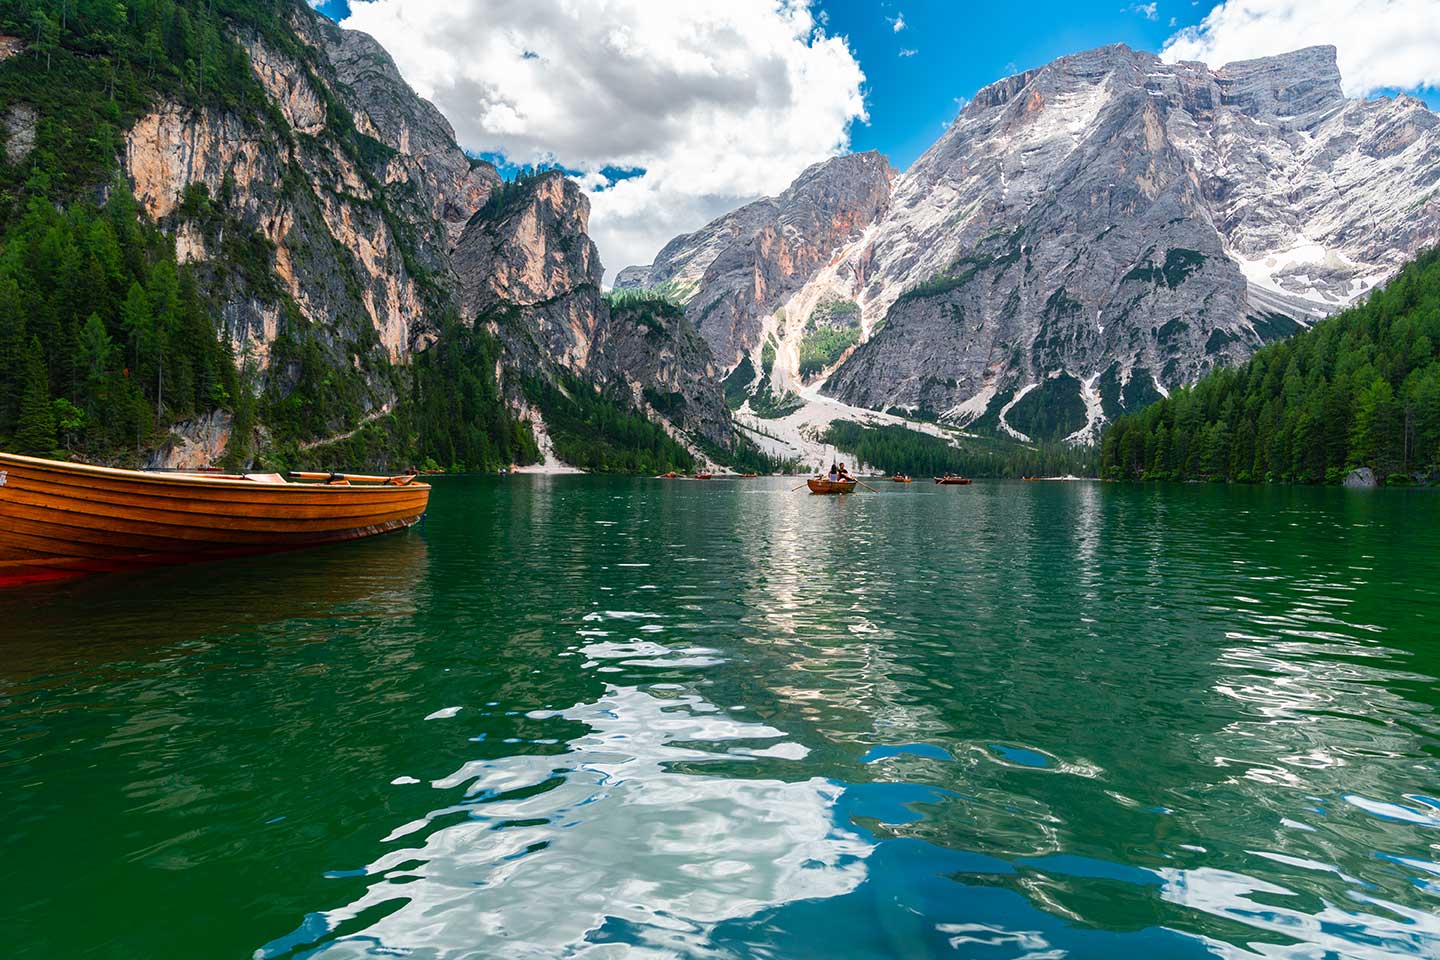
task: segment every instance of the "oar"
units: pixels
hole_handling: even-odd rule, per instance
[[[809,482],[807,479],[807,481],[791,489],[789,492],[794,492],[798,490],[807,486]]]
[[[381,476],[316,472],[290,471],[289,476],[296,479],[329,481],[340,480],[358,482],[381,483],[390,483],[400,485],[406,485],[413,481],[415,475]]]

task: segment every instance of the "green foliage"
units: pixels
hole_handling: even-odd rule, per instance
[[[1084,427],[1087,422],[1086,408],[1081,392],[1081,383],[1067,373],[1057,377],[1044,379],[1041,384],[1028,392],[1012,406],[1006,415],[1006,421],[1012,428],[1036,440],[1059,440]]]
[[[15,434],[15,446],[20,453],[50,455],[57,446],[56,426],[40,342],[33,336],[24,356],[22,388]]]
[[[773,338],[767,336],[762,346],[761,357],[761,362],[762,372],[768,376],[772,373],[777,355],[777,348]]]
[[[29,49],[0,65],[0,104],[26,103],[38,113],[33,152],[22,164],[0,163],[0,223],[7,222],[24,210],[27,197],[48,197],[61,201],[73,201],[98,184],[107,182],[123,146],[123,132],[164,96],[247,115],[269,110],[266,98],[230,25],[242,25],[271,35],[282,32],[288,8],[284,0],[219,0],[205,5],[173,0],[14,0],[0,6],[0,32],[24,38]]]
[[[513,179],[496,184],[484,203],[470,219],[471,223],[482,220],[495,221],[501,220],[518,209],[532,185],[547,175],[558,174],[558,170],[541,166],[526,166],[517,171]]]
[[[527,398],[541,410],[556,453],[563,460],[588,472],[653,474],[693,470],[695,459],[661,427],[631,408],[623,396],[602,394],[589,384],[571,375],[556,373],[556,382],[539,375],[526,377],[522,384]]]
[[[134,203],[122,181],[117,181],[104,208],[80,201],[62,210],[41,199],[31,200],[22,216],[5,226],[0,264],[0,438],[15,433],[15,444],[33,449],[48,435],[37,404],[29,403],[27,420],[20,410],[39,390],[30,364],[39,361],[47,408],[62,415],[63,447],[91,454],[112,453],[123,445],[144,444],[158,424],[207,411],[227,403],[239,390],[230,347],[215,334],[208,306],[199,295],[191,269],[177,267],[170,238],[136,218]]]
[[[1163,265],[1156,265],[1153,261],[1153,249],[1146,254],[1145,262],[1135,267],[1122,278],[1122,282],[1135,281],[1151,283],[1157,285],[1163,284],[1172,289],[1179,286],[1189,276],[1200,269],[1206,261],[1205,255],[1197,251],[1183,248],[1173,248],[1167,251]]]
[[[1089,448],[1064,446],[1031,446],[996,438],[957,438],[958,446],[949,439],[917,431],[901,425],[867,426],[850,421],[839,420],[832,423],[823,438],[824,442],[849,453],[858,460],[889,473],[902,472],[919,477],[936,476],[949,472],[981,477],[1013,477],[1063,474],[1094,475],[1094,454]]]
[[[803,377],[809,377],[819,373],[836,362],[844,352],[858,341],[859,331],[852,328],[825,326],[806,330],[802,337],[799,348],[799,374]]]
[[[1289,339],[1265,347],[1239,367],[1217,371],[1149,407],[1114,421],[1103,437],[1100,462],[1105,476],[1115,478],[1338,483],[1351,468],[1366,466],[1382,477],[1440,471],[1440,252],[1433,251],[1418,258],[1365,303],[1323,321]]]
[[[803,406],[803,401],[795,394],[789,393],[776,397],[769,375],[763,375],[750,399],[750,409],[754,415],[763,419],[778,419],[789,415]]]
[[[723,382],[724,393],[727,405],[731,410],[737,410],[742,406],[749,395],[749,388],[755,379],[755,368],[747,354],[740,362],[732,372],[727,376]]]
[[[935,297],[957,289],[967,284],[982,270],[994,267],[1002,268],[1019,261],[1023,252],[1021,241],[1024,232],[1022,227],[1003,240],[1003,252],[996,254],[978,251],[952,261],[945,269],[902,294],[897,302]],[[982,240],[980,246],[984,246],[996,240],[996,234]]]
[[[665,281],[652,287],[646,288],[630,288],[614,289],[603,294],[605,301],[613,308],[620,308],[638,305],[664,304],[677,308],[683,308],[685,300],[681,286],[671,281]]]

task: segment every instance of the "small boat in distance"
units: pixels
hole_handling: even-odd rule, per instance
[[[814,477],[807,480],[807,485],[812,494],[845,494],[853,491],[857,482],[853,479],[831,480],[825,477]]]
[[[320,473],[291,474],[299,479],[319,482],[290,482],[277,474],[156,473],[69,463],[0,453],[0,586],[294,549],[375,535],[409,527],[424,515],[431,487],[409,474],[391,477]]]
[[[694,480],[709,480],[713,479],[713,473],[698,473],[694,475]]]
[[[740,475],[740,478],[745,479],[749,479],[758,478],[758,473],[746,473]]]
[[[657,479],[677,479],[680,475],[675,471],[670,471],[661,475],[657,476]]]
[[[935,483],[941,485],[968,485],[972,483],[972,479],[948,473],[943,476],[934,478]]]
[[[902,474],[896,474],[890,478],[893,482],[900,483],[912,483],[914,479],[909,476]]]

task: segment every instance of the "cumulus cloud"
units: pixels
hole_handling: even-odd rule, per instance
[[[912,57],[918,53],[918,50],[911,48],[901,48],[898,52],[898,56],[904,58]]]
[[[341,25],[373,34],[391,53],[408,82],[451,120],[461,145],[474,152],[502,154],[514,163],[554,163],[579,172],[592,200],[591,230],[609,272],[648,260],[674,234],[692,229],[746,200],[780,191],[806,166],[847,149],[851,123],[868,120],[863,95],[864,75],[845,38],[828,36],[807,0],[559,0],[351,0],[351,15]],[[617,168],[644,172],[611,182],[601,172]]]
[[[1440,87],[1440,13],[1434,0],[1226,0],[1211,11],[1200,24],[1180,31],[1168,40],[1161,51],[1166,61],[1199,60],[1217,66],[1230,62],[1271,55],[1311,45],[1330,44],[1335,45],[1346,94],[1362,97],[1383,88],[1413,89],[1421,87]]]
[[[893,32],[898,33],[905,29],[907,25],[904,19],[903,12],[897,12],[897,15],[893,18],[886,17],[887,21],[891,24]]]
[[[1129,7],[1130,12],[1137,13],[1149,20],[1156,21],[1158,14],[1158,6],[1157,1],[1143,4],[1138,3],[1134,4]]]

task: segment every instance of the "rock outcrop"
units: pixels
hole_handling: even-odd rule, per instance
[[[675,428],[727,446],[733,429],[708,348],[679,310],[664,303],[638,303],[612,310],[601,294],[603,270],[596,247],[588,236],[589,200],[575,182],[554,171],[529,180],[503,186],[464,228],[453,259],[461,283],[462,317],[486,324],[505,347],[507,364],[523,374],[543,373],[552,365],[603,387],[620,388],[633,405],[672,424]]]
[[[297,3],[288,24],[299,41],[282,52],[256,32],[236,35],[273,110],[256,112],[225,111],[174,100],[162,102],[132,126],[126,137],[122,167],[144,212],[173,231],[180,261],[195,264],[241,361],[261,385],[278,379],[281,387],[297,373],[291,362],[271,364],[276,342],[316,341],[334,367],[365,380],[366,409],[379,409],[390,397],[382,370],[387,363],[402,363],[433,339],[445,311],[454,307],[457,286],[449,255],[462,227],[500,180],[491,166],[465,157],[444,118],[405,84],[388,54],[370,37],[341,29]]]
[[[760,199],[666,245],[649,267],[628,267],[617,276],[616,288],[670,286],[687,299],[687,314],[727,370],[759,345],[766,317],[831,259],[837,248],[855,239],[886,210],[893,172],[884,156],[872,151],[838,157],[810,166],[779,196]]]
[[[813,378],[799,376],[800,347],[818,307],[843,301],[859,307],[859,345],[829,360],[821,390],[852,405],[944,418],[1028,438],[1092,440],[1104,421],[1355,301],[1440,235],[1440,118],[1410,96],[1351,101],[1343,96],[1333,48],[1319,47],[1213,69],[1197,63],[1166,64],[1156,56],[1115,45],[1062,58],[981,89],[943,136],[872,205],[876,218],[844,225],[851,238],[798,281],[761,254],[764,217],[748,206],[668,245],[653,265],[623,279],[648,286],[671,277],[695,285],[690,311],[727,368],[744,352],[760,368],[760,327],[773,331],[778,360],[773,379],[782,391]],[[786,195],[814,180],[813,168]]]

